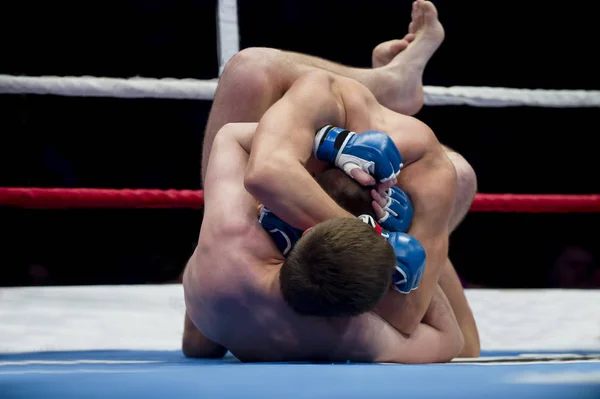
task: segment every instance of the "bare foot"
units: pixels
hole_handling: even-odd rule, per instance
[[[414,40],[415,36],[414,34],[408,33],[402,40],[396,39],[384,42],[375,47],[372,54],[372,64],[373,68],[378,68],[389,64],[399,53],[407,48],[410,43]]]
[[[378,97],[380,103],[394,111],[409,115],[415,115],[423,106],[423,91],[422,76],[427,63],[444,39],[444,29],[438,18],[437,10],[430,1],[417,0],[413,3],[411,16],[412,20],[409,26],[409,33],[401,42],[405,41],[409,43],[405,48],[398,51],[394,54],[394,50],[403,46],[399,45],[396,47],[388,45],[389,50],[384,53],[385,45],[392,42],[385,42],[376,47],[373,53],[373,65],[382,76],[382,92]],[[377,49],[377,60],[375,57]]]

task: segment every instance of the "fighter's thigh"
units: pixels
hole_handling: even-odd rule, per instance
[[[460,190],[474,195],[477,190],[477,177],[473,168],[467,160],[460,154],[454,150],[444,145],[441,145],[448,157],[452,162],[457,172],[459,189]]]
[[[453,164],[457,173],[457,188],[455,202],[452,214],[450,220],[450,231],[453,231],[457,227],[467,214],[477,192],[477,177],[473,168],[463,156],[446,146],[442,146],[445,151],[447,156]]]

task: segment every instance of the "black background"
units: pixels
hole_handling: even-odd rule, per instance
[[[211,105],[209,101],[91,98],[21,95],[0,95],[0,186],[200,189],[199,166],[203,131]],[[120,77],[140,76],[209,79],[217,76],[216,1],[182,0],[126,0],[97,3],[66,1],[48,2],[24,0],[0,6],[6,22],[0,26],[0,73],[18,75],[86,75]],[[170,281],[177,278],[194,247],[202,217],[201,211],[173,210],[20,210],[0,208],[0,285],[141,283]],[[597,17],[590,8],[593,2],[496,2],[441,0],[435,2],[446,30],[446,40],[425,70],[425,85],[599,90]],[[600,193],[596,145],[598,108],[484,108],[453,106],[425,108],[416,116],[431,126],[443,143],[462,153],[478,173],[480,193]],[[410,17],[410,1],[306,0],[267,1],[238,0],[241,47],[266,46],[308,53],[353,66],[369,67],[372,48],[381,41],[404,36]],[[463,280],[489,287],[545,287],[547,270],[565,247],[580,245],[598,257],[598,235],[596,231],[600,217],[595,214],[525,214],[471,213],[451,238],[451,256]],[[32,265],[41,265],[47,274],[32,277]]]

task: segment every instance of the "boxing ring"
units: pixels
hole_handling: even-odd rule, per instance
[[[600,291],[552,290],[466,290],[479,327],[483,352],[479,359],[457,359],[449,364],[430,365],[269,363],[261,364],[242,364],[229,354],[223,360],[204,360],[186,359],[179,349],[183,330],[184,305],[182,285],[150,286],[38,287],[0,289],[0,392],[4,398],[62,397],[110,398],[124,397],[237,398],[241,396],[261,398],[350,398],[383,397],[505,398],[510,396],[534,398],[597,398],[600,392]]]
[[[49,287],[0,288],[0,398],[70,397],[103,398],[138,397],[223,398],[244,396],[262,398],[351,398],[384,397],[505,398],[509,397],[548,398],[600,398],[600,290],[509,290],[467,289],[466,293],[480,330],[482,353],[478,359],[456,359],[450,363],[433,365],[276,363],[242,364],[230,354],[219,360],[186,359],[180,350],[185,310],[181,285]],[[219,80],[77,77],[0,75],[0,93],[92,97],[212,100]],[[203,191],[177,190],[0,187],[0,206],[29,209],[96,209],[169,208],[202,209]],[[425,104],[432,106],[463,105],[478,107],[600,107],[600,91],[572,90],[531,90],[491,87],[439,87],[425,86]],[[516,194],[477,194],[471,212],[574,213],[600,212],[600,195]],[[218,18],[218,43],[220,70],[239,49],[236,0],[219,1]]]

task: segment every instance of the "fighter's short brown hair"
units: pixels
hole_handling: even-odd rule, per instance
[[[373,228],[358,219],[352,218],[339,218],[326,221],[317,225],[300,239],[290,253],[281,269],[280,276],[281,291],[285,301],[300,314],[316,316],[354,316],[372,310],[390,287],[391,279],[396,264],[394,250]],[[355,214],[373,214],[369,189],[361,186],[339,169],[330,169],[316,178],[327,193],[349,212]]]

